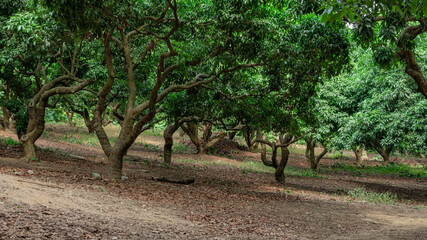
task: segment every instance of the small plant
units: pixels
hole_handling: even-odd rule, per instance
[[[2,139],[2,143],[3,142],[8,145],[12,146],[16,146],[21,144],[17,141],[11,138],[4,138],[6,139]]]
[[[335,171],[343,171],[353,173],[353,176],[360,176],[363,174],[373,174],[396,175],[406,177],[427,178],[427,174],[426,167],[419,165],[413,166],[402,164],[396,164],[391,162],[389,163],[384,163],[379,166],[355,166],[350,164],[340,163],[335,163],[330,165],[329,168]]]
[[[348,195],[354,199],[358,199],[362,201],[370,202],[378,204],[396,204],[397,200],[397,198],[396,194],[393,194],[389,192],[382,193],[370,192],[367,191],[363,188],[356,188],[348,191]]]
[[[310,169],[302,169],[294,167],[286,167],[285,170],[285,174],[292,175],[292,176],[305,177],[321,178],[324,176],[319,175],[319,173]]]

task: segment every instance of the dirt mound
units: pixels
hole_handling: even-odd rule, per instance
[[[247,147],[239,145],[238,143],[234,141],[227,138],[224,138],[219,141],[211,148],[210,148],[208,152],[211,154],[220,155],[229,155],[237,150],[243,150],[247,151],[248,149]]]
[[[212,147],[208,150],[208,154],[218,155],[220,156],[229,155],[238,150],[248,151],[247,147],[243,146],[236,142],[227,138],[224,138],[219,141]],[[182,141],[180,142],[191,149],[191,151],[196,151],[196,147],[195,146],[190,140],[185,140],[187,141]],[[202,146],[205,144],[203,140],[201,138],[200,140],[200,144],[201,142]]]

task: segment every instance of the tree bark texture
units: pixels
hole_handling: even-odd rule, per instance
[[[390,154],[392,150],[392,147],[386,147],[378,146],[374,148],[376,149],[376,150],[382,157],[384,162],[389,162],[390,160]]]
[[[366,152],[364,147],[360,145],[356,146],[355,146],[353,150],[355,154],[356,162],[357,165],[361,165],[363,162],[363,161],[367,160],[367,157]]]
[[[197,154],[203,154],[203,150],[198,135],[198,124],[193,122],[189,122],[182,125],[182,128],[184,131],[189,137],[192,143],[195,145]]]
[[[163,135],[165,140],[164,149],[164,162],[168,164],[172,163],[171,162],[172,154],[173,140],[173,136],[174,132],[176,132],[180,126],[181,125],[175,124],[167,126],[168,127],[164,130],[164,134]]]
[[[423,33],[427,30],[425,22],[421,21],[419,25],[415,25],[409,26],[403,29],[397,41],[397,45],[399,50],[398,52],[401,59],[406,62],[405,72],[414,80],[418,87],[418,91],[423,94],[426,99],[427,97],[427,82],[425,77],[423,74],[421,69],[416,60],[415,55],[411,49],[406,46],[407,42],[415,39],[419,35]]]
[[[315,154],[316,141],[314,141],[312,136],[311,136],[307,139],[306,140],[306,150],[305,154],[307,159],[309,160],[311,169],[316,170],[320,161],[328,151],[327,148],[324,148],[322,152],[317,156]]]
[[[289,148],[288,150],[289,145],[296,141],[292,135],[288,134],[280,134],[278,143],[272,142],[262,139],[255,139],[254,141],[258,142],[261,146],[261,159],[265,166],[275,167],[275,179],[279,182],[285,182],[285,177],[284,170],[287,165],[290,153]],[[268,145],[272,148],[272,152],[271,161],[268,161],[266,155],[266,145]],[[277,150],[280,146],[282,152],[281,159],[279,163],[277,161]]]
[[[24,151],[24,159],[25,161],[29,161],[36,160],[37,159],[34,142],[30,141],[21,141],[22,146]]]
[[[75,127],[76,125],[73,121],[74,113],[72,110],[71,112],[67,109],[69,108],[65,108],[65,111],[68,121],[70,127]]]
[[[242,130],[243,135],[245,139],[246,144],[251,152],[255,152],[256,151],[254,147],[255,143],[253,143],[253,140],[255,136],[255,131],[247,127],[243,127]]]

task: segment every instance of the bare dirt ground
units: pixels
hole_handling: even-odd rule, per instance
[[[325,178],[315,178],[289,175],[285,186],[275,182],[271,173],[253,171],[248,172],[229,164],[239,161],[259,161],[257,154],[241,151],[235,152],[231,158],[210,155],[198,156],[190,153],[174,154],[175,163],[169,166],[160,163],[161,148],[148,151],[139,143],[129,150],[124,170],[129,179],[125,181],[115,182],[105,180],[94,180],[90,177],[93,172],[102,173],[105,169],[103,153],[98,147],[59,141],[52,134],[37,141],[39,161],[26,162],[21,159],[23,155],[21,147],[0,143],[0,239],[217,239],[427,239],[427,179],[374,175],[365,177],[331,173]],[[397,205],[382,205],[355,201],[346,196],[346,191],[359,187],[378,192],[389,192],[397,194],[399,201]],[[166,176],[173,178],[195,177],[195,184],[185,185],[157,182],[151,178]],[[308,167],[302,155],[292,154],[289,165],[296,167]],[[147,143],[162,146],[162,137],[143,136]],[[14,137],[13,133],[0,130],[0,137]],[[190,161],[201,159],[211,164],[204,165],[195,164]],[[326,159],[321,162],[326,165],[340,160]]]

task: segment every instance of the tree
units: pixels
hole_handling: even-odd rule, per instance
[[[96,33],[103,42],[105,63],[108,73],[105,81],[98,93],[98,99],[93,113],[95,121],[94,128],[103,149],[108,158],[109,169],[108,174],[111,179],[120,179],[121,175],[123,155],[147,125],[155,117],[161,102],[172,92],[178,92],[215,81],[225,74],[243,68],[253,67],[264,64],[278,52],[254,52],[255,47],[264,41],[263,36],[270,32],[261,27],[269,25],[262,21],[265,10],[259,1],[217,1],[195,2],[191,1],[181,2],[167,0],[155,2],[127,1],[118,1],[105,3],[88,0],[83,2],[70,0],[61,2],[47,1],[48,6],[54,11],[53,15],[78,32],[90,31]],[[111,145],[101,123],[102,115],[107,105],[107,98],[112,92],[114,85],[122,81],[127,81],[126,100],[123,105],[121,130],[116,141]],[[137,95],[137,81],[144,85],[150,91],[145,95]]]
[[[16,83],[16,75],[14,71],[14,66],[13,62],[7,61],[1,57],[0,60],[1,64],[0,69],[0,80],[2,83],[0,89],[3,93],[2,94],[2,98],[0,102],[1,109],[3,116],[0,120],[0,124],[5,128],[10,128],[10,120],[12,116],[6,105],[10,99],[12,85]],[[4,27],[7,23],[8,19],[15,13],[24,7],[24,2],[19,0],[5,0],[0,3],[0,49],[6,48],[8,39],[7,37],[7,33],[4,29]]]
[[[383,157],[384,161],[389,161],[390,154],[394,149],[403,152],[416,152],[421,153],[425,152],[426,134],[426,100],[418,93],[414,91],[416,87],[397,69],[384,70],[374,65],[372,53],[358,49],[354,54],[355,63],[352,71],[329,81],[322,87],[319,96],[319,102],[322,107],[329,115],[329,119],[337,124],[338,129],[332,140],[334,146],[340,149],[354,149],[364,145],[377,151]]]
[[[375,61],[382,65],[389,65],[397,56],[406,64],[405,71],[416,83],[419,91],[427,99],[427,83],[425,75],[419,64],[420,58],[414,53],[415,39],[420,38],[427,30],[427,1],[414,0],[400,1],[377,0],[373,1],[340,1],[330,0],[324,2],[324,9],[323,20],[329,22],[333,22],[343,20],[353,29],[355,38],[364,46],[371,46],[374,51]],[[391,49],[396,47],[396,52]]]
[[[79,74],[80,61],[80,53],[85,37],[80,37],[70,34],[66,28],[53,20],[45,8],[25,10],[9,18],[4,28],[8,40],[1,53],[5,57],[2,61],[9,65],[17,64],[10,70],[21,82],[25,82],[26,94],[16,91],[20,89],[15,88],[15,101],[7,103],[9,110],[18,114],[19,120],[17,131],[20,142],[23,146],[26,160],[36,159],[36,154],[34,144],[43,132],[45,124],[45,112],[47,107],[54,107],[63,94],[72,94],[81,90],[90,84],[92,80],[81,78]],[[25,110],[15,103],[27,105]],[[55,100],[51,101],[53,96],[57,96]],[[64,55],[67,50],[70,55]]]

